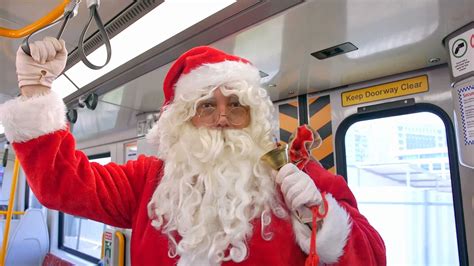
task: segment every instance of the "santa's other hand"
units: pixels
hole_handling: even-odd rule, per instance
[[[16,57],[16,67],[19,86],[20,88],[28,85],[41,85],[50,88],[52,83],[62,72],[66,64],[67,56],[67,52],[64,41],[50,37],[46,37],[41,41],[36,41],[30,44],[31,57],[24,53],[21,47],[18,49]]]
[[[293,164],[289,163],[282,167],[276,175],[276,179],[277,183],[281,184],[281,189],[286,203],[290,210],[296,210],[302,206],[311,207],[311,206],[320,205],[322,201],[322,197],[320,192],[311,178],[305,173],[299,169]]]

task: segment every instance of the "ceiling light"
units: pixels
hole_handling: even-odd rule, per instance
[[[52,90],[59,94],[62,97],[60,98],[64,98],[69,95],[76,91],[77,89],[72,83],[72,82],[67,79],[64,75],[60,75],[52,84]]]
[[[69,69],[66,73],[71,80],[80,88],[86,85],[148,50],[219,11],[236,2],[236,0],[204,0],[200,1],[178,0],[167,0],[141,18],[117,35],[111,40],[112,52],[112,57],[108,65],[99,70],[88,69],[81,61]],[[92,62],[104,62],[106,57],[106,50],[104,44],[87,57]]]

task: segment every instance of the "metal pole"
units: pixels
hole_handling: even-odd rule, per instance
[[[78,217],[74,217],[74,219],[77,218],[79,218],[78,234],[77,236],[76,245],[76,250],[80,251],[79,250],[80,240],[81,234],[82,224],[82,220],[84,219]]]
[[[2,247],[0,255],[0,264],[1,266],[5,265],[5,261],[8,243],[10,226],[11,221],[13,212],[13,207],[16,190],[17,181],[19,173],[19,167],[20,167],[19,163],[18,158],[15,158],[13,175],[8,205],[6,221],[4,233],[3,238]]]

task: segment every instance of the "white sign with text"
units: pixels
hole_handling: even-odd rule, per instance
[[[449,45],[449,49],[451,64],[452,73],[454,78],[461,76],[470,72],[474,72],[474,28],[450,39],[448,45]]]

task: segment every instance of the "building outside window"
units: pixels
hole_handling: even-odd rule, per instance
[[[427,112],[423,112],[356,122],[349,127],[345,136],[345,144],[348,184],[356,197],[361,211],[381,235],[385,242],[387,250],[387,265],[459,265],[455,220],[445,125],[437,115]]]

